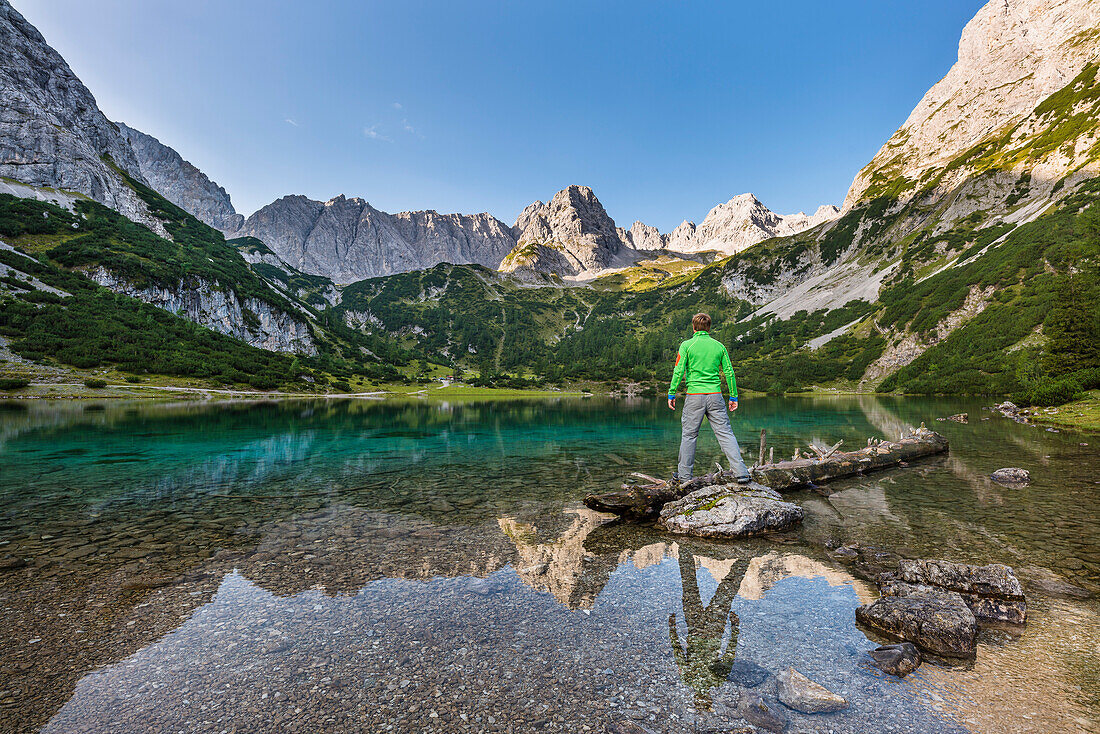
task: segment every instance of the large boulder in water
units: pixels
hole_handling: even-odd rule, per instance
[[[683,533],[701,537],[740,538],[790,530],[803,520],[803,512],[800,506],[783,501],[778,493],[761,485],[741,486],[713,485],[693,492],[678,500],[664,504],[657,522],[658,527],[676,533]]]
[[[1027,617],[1026,602],[1022,585],[1011,568],[1001,564],[991,564],[983,566],[955,563],[939,560],[901,560],[898,567],[898,579],[906,583],[936,588],[960,594],[978,620],[1023,624]]]
[[[890,637],[908,641],[929,652],[946,657],[974,658],[976,647],[977,622],[973,613],[960,594],[930,587],[914,586],[901,582],[888,582],[882,586],[882,597],[873,603],[857,607],[856,621]]]

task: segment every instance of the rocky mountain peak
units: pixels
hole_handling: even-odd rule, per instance
[[[664,249],[666,245],[666,238],[653,226],[647,225],[640,221],[635,221],[628,232],[629,239],[631,244],[635,249],[643,251],[656,250]]]
[[[911,182],[911,191],[929,170],[941,168],[995,132],[1020,121],[1048,97],[1068,84],[1091,62],[1100,61],[1100,4],[1094,0],[990,0],[962,30],[957,60],[945,77],[928,91],[905,122],[854,180],[843,205],[845,210],[890,188],[891,183],[904,179]]]
[[[162,235],[167,234],[159,220],[150,215],[147,207],[117,171],[116,167],[142,183],[146,182],[134,153],[119,129],[103,115],[90,92],[37,30],[5,0],[0,0],[0,96],[4,104],[0,112],[0,176],[32,186],[80,193],[115,209],[129,218],[146,224]]]
[[[779,215],[770,210],[754,194],[744,193],[716,206],[709,212],[700,225],[687,221],[678,226],[668,237],[667,248],[673,251],[691,253],[717,251],[727,255],[732,255],[768,238],[793,234],[835,218],[839,215],[839,208],[829,205],[820,206],[812,218],[801,212],[793,215]]]
[[[630,245],[589,186],[572,185],[557,192],[546,205],[538,201],[525,208],[518,219],[513,231],[517,239],[516,251],[501,262],[501,269],[507,272],[514,272],[520,269],[551,273],[563,276],[583,276],[631,262],[632,258],[624,256]]]

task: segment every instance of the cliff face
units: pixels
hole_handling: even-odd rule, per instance
[[[1100,60],[1100,4],[1092,0],[992,0],[975,15],[962,32],[957,60],[945,77],[928,91],[906,121],[856,177],[845,199],[844,210],[849,210],[859,202],[884,193],[910,195],[929,182],[932,174],[944,168],[967,150],[1026,119],[1041,102],[1070,83],[1090,64]],[[959,166],[940,186],[946,190],[966,177],[968,171]]]
[[[146,181],[161,195],[205,223],[224,232],[231,233],[239,229],[244,221],[244,217],[236,212],[225,189],[211,180],[195,166],[181,157],[175,150],[151,136],[118,122],[118,128],[133,150],[141,172]]]
[[[359,198],[347,198],[341,195],[324,203],[301,196],[283,197],[254,213],[234,235],[259,238],[287,263],[305,272],[326,276],[343,283],[430,267],[442,262],[461,264],[477,263],[494,269],[515,244],[511,229],[488,214],[440,214],[434,211],[404,212],[392,215],[381,211]]]
[[[101,267],[87,274],[93,281],[118,293],[127,295],[228,336],[238,339],[252,346],[272,351],[316,355],[318,351],[308,324],[286,312],[258,299],[241,297],[234,291],[220,288],[204,281],[175,288],[152,286],[139,287]]]
[[[0,106],[0,176],[36,187],[58,189],[82,194],[113,208],[134,221],[141,222],[160,234],[166,234],[159,221],[149,215],[148,208],[127,184],[120,170],[145,183],[135,155],[119,129],[102,114],[92,95],[57,52],[47,44],[43,36],[4,0],[0,0]]]

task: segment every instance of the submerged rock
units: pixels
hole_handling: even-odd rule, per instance
[[[1002,468],[994,471],[991,475],[992,480],[1002,484],[1013,485],[1027,484],[1030,480],[1030,475],[1027,470],[1020,468]]]
[[[894,579],[900,562],[902,558],[899,554],[883,548],[872,546],[864,546],[858,543],[851,543],[837,548],[830,553],[851,568],[852,573],[856,576],[877,584]]]
[[[803,510],[798,505],[782,501],[781,496],[773,490],[757,485],[746,488],[733,486],[715,485],[697,490],[678,500],[666,504],[662,509],[657,526],[675,533],[682,533],[703,537],[740,538],[789,530],[803,520]]]
[[[954,415],[948,416],[946,420],[952,421],[965,424],[968,423],[968,413],[960,413]]]
[[[741,716],[755,726],[773,732],[781,732],[786,728],[787,718],[775,708],[770,706],[757,694],[748,694],[742,697],[738,711]]]
[[[902,560],[898,567],[898,578],[906,583],[934,587],[959,594],[978,620],[1024,624],[1027,618],[1026,601],[1022,585],[1011,568],[1001,564],[992,564],[981,566],[936,560]]]
[[[916,646],[909,642],[881,646],[869,652],[875,666],[887,673],[899,677],[903,677],[918,668],[922,662],[922,658]]]
[[[8,556],[0,560],[0,572],[5,571],[13,571],[25,567],[27,564],[24,558]]]
[[[857,621],[890,637],[911,642],[927,652],[947,657],[974,658],[976,646],[977,622],[973,613],[960,594],[929,587],[914,586],[901,582],[891,581],[883,585],[881,598],[873,603],[856,608]]]
[[[1039,591],[1045,594],[1062,598],[1083,599],[1089,598],[1093,595],[1086,589],[1068,582],[1060,576],[1049,569],[1041,567],[1031,566],[1018,569],[1028,588]]]
[[[848,707],[848,701],[806,677],[793,668],[789,667],[777,675],[777,685],[778,697],[783,704],[798,711],[809,714],[833,712]]]

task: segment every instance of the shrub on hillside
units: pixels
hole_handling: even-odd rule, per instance
[[[87,387],[93,389],[102,389],[107,387],[107,382],[102,379],[94,378],[85,380],[83,384]]]
[[[0,378],[0,390],[7,391],[19,390],[30,385],[29,380],[20,378]]]
[[[270,376],[264,375],[253,375],[248,380],[248,384],[255,389],[260,390],[271,390],[278,386],[278,381]]]
[[[1085,390],[1100,389],[1100,367],[1081,370],[1069,376],[1080,384],[1081,388]]]
[[[1016,396],[1017,402],[1028,405],[1041,406],[1054,406],[1070,402],[1078,398],[1082,393],[1081,385],[1075,378],[1063,378],[1056,380],[1045,380],[1038,383],[1021,394]]]

